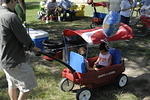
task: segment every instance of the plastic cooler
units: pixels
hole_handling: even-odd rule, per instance
[[[42,51],[44,49],[43,46],[42,42],[45,40],[48,40],[48,32],[42,31],[44,30],[39,30],[29,29],[29,34],[31,38],[35,44],[35,46],[41,49]]]

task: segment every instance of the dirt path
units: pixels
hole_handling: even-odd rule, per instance
[[[128,89],[128,91],[132,91],[132,93],[133,93],[141,98],[141,100],[150,100],[150,66],[141,67],[140,65],[135,62],[126,60],[125,66],[126,64],[126,69],[124,73],[128,75],[129,79],[129,83],[127,87]],[[140,62],[143,63],[145,62]]]

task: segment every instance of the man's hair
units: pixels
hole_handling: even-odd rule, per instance
[[[108,51],[108,47],[109,48],[107,44],[108,43],[102,42],[99,46],[99,50],[103,50]]]
[[[12,0],[1,0],[2,3],[8,3]]]
[[[2,3],[8,3],[13,0],[0,0]],[[15,0],[15,1],[16,1],[17,0]]]

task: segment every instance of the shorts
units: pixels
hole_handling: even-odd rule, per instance
[[[124,23],[128,25],[129,25],[130,17],[126,17],[122,15],[121,16],[121,21],[120,22]]]
[[[6,78],[8,82],[8,87],[11,88],[17,88],[22,92],[28,92],[32,89],[37,86],[37,84],[35,76],[33,70],[30,65],[31,64],[26,63],[22,63],[18,65],[14,68],[7,69],[3,69],[6,76]]]

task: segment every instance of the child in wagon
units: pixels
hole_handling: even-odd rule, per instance
[[[108,46],[107,43],[103,42],[102,42],[99,47],[100,52],[98,58],[94,64],[93,68],[96,70],[97,70],[102,67],[106,67],[111,65],[112,61],[112,56],[109,52],[108,50]]]

